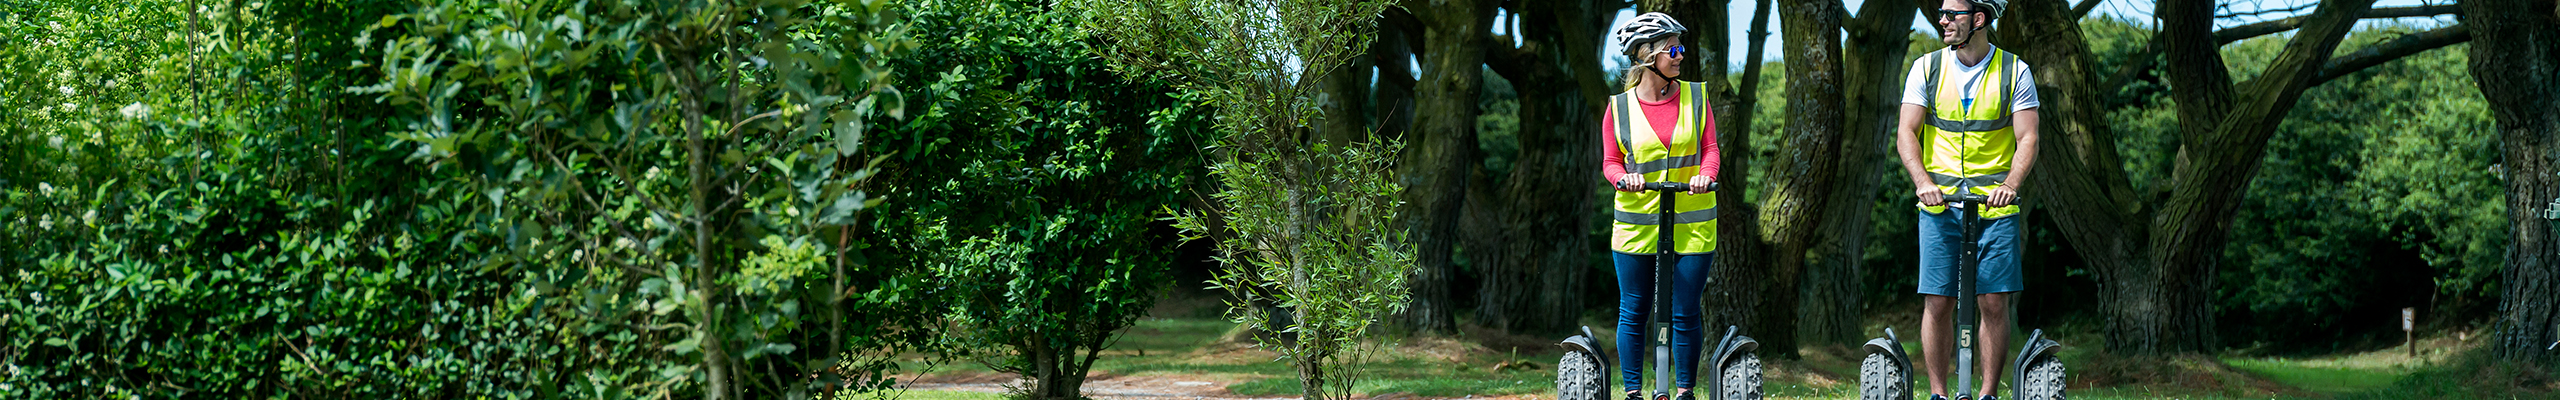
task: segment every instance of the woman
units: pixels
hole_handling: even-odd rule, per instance
[[[1690,400],[1703,340],[1699,297],[1711,266],[1715,246],[1714,197],[1707,190],[1719,166],[1713,117],[1702,85],[1677,81],[1685,49],[1679,36],[1686,29],[1664,13],[1645,13],[1616,29],[1612,38],[1631,59],[1624,80],[1629,91],[1613,96],[1601,119],[1604,147],[1603,177],[1617,189],[1611,248],[1620,294],[1617,326],[1620,367],[1629,400],[1641,400],[1639,377],[1647,354],[1644,323],[1648,322],[1659,236],[1654,220],[1664,194],[1676,196],[1677,213],[1670,226],[1677,258],[1673,293],[1672,338],[1679,400]],[[1644,182],[1680,182],[1692,185],[1686,194],[1641,191]]]

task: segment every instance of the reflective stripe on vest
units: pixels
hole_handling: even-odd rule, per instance
[[[1961,187],[1975,194],[1990,194],[1990,188],[2005,183],[2017,142],[2011,116],[2018,62],[2015,55],[1995,48],[1984,60],[1986,71],[1975,81],[1960,80],[1941,72],[1957,62],[1951,48],[1929,54],[1914,66],[1928,69],[1923,88],[1931,102],[1928,122],[1919,128],[1926,151],[1922,153],[1924,168],[1943,193],[1952,194]],[[2020,213],[2019,205],[1982,209],[1983,218],[2002,218]],[[1946,212],[1945,207],[1919,206],[1931,214]]]
[[[1612,97],[1614,133],[1628,173],[1642,174],[1647,182],[1687,182],[1696,175],[1705,152],[1708,114],[1705,85],[1701,83],[1683,83],[1678,86],[1678,105],[1682,113],[1677,119],[1669,142],[1665,143],[1654,131],[1634,93],[1624,93]],[[1615,192],[1610,250],[1630,254],[1653,254],[1659,251],[1659,209],[1663,192]],[[1680,254],[1704,254],[1714,250],[1716,209],[1714,194],[1694,195],[1674,192],[1677,202],[1672,218],[1673,251]]]

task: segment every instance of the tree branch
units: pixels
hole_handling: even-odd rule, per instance
[[[2309,85],[2315,87],[2326,82],[2393,60],[2434,49],[2468,41],[2472,38],[2466,25],[2457,25],[2449,27],[2408,34],[2344,55],[2329,59]]]
[[[2242,25],[2215,32],[2214,36],[2218,45],[2225,45],[2242,40],[2297,29],[2309,16],[2296,16],[2287,18]],[[2457,15],[2461,12],[2456,6],[2448,4],[2410,7],[2388,7],[2371,9],[2361,15],[2362,19],[2385,19],[2415,17],[2429,17],[2441,15]]]
[[[2129,59],[2127,63],[2119,66],[2102,87],[2115,88],[2129,84],[2142,73],[2150,69],[2165,49],[2163,39],[2155,33],[2139,54]],[[2242,40],[2297,29],[2308,16],[2298,16],[2289,18],[2242,25],[2217,31],[2213,34],[2218,46]],[[2434,5],[2430,6],[2374,8],[2360,15],[2361,19],[2383,19],[2448,15],[2460,15],[2460,10],[2452,5]],[[2086,0],[2092,2],[2100,0]]]
[[[2290,8],[2280,9],[2265,9],[2248,12],[2221,14],[2216,15],[2215,20],[2246,16],[2255,16],[2276,13],[2284,13],[2297,12],[2308,9],[2320,3],[2314,2]],[[2222,8],[2228,8],[2228,4],[2224,4]]]
[[[2105,0],[2082,0],[2080,3],[2072,7],[2070,11],[2073,20],[2085,18],[2098,6]]]

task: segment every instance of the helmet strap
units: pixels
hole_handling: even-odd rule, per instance
[[[1649,63],[1646,68],[1664,82],[1663,86],[1657,91],[1657,95],[1669,95],[1675,89],[1673,85],[1674,81],[1659,71],[1658,66]]]

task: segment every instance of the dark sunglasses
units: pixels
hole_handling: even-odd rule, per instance
[[[1945,19],[1955,17],[1979,13],[1979,11],[1961,10],[1939,9],[1937,11],[1940,19]]]
[[[1675,58],[1685,58],[1685,46],[1676,45],[1663,50],[1671,54]]]

